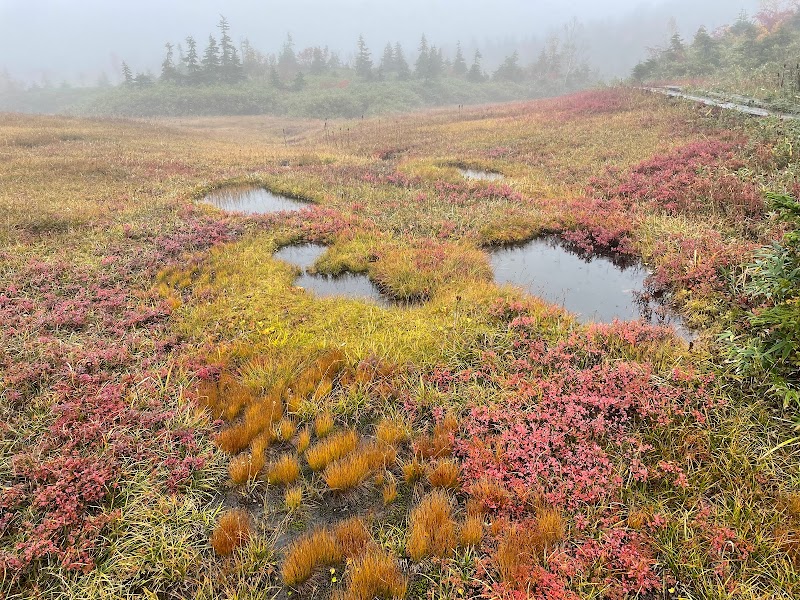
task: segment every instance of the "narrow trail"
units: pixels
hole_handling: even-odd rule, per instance
[[[681,98],[711,106],[719,107],[728,110],[730,110],[753,116],[762,117],[776,117],[785,120],[797,120],[800,116],[779,112],[756,106],[718,99],[707,96],[685,93],[680,87],[674,86],[668,86],[664,87],[646,87],[641,89],[652,93],[656,93],[676,98]],[[742,102],[757,103],[755,99],[748,98],[741,96],[736,96]]]

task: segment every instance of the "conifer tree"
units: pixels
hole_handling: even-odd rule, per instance
[[[392,73],[396,72],[394,52],[393,48],[391,43],[387,43],[384,49],[383,56],[381,60],[380,66],[381,70],[385,73]]]
[[[298,69],[298,65],[296,55],[294,49],[294,43],[291,34],[287,34],[286,40],[278,57],[277,68],[279,75],[284,78],[294,77]]]
[[[399,79],[404,80],[409,79],[411,75],[411,71],[408,63],[405,57],[403,49],[400,43],[398,41],[395,45],[393,54],[394,60],[395,70]]]
[[[134,79],[132,71],[127,63],[123,61],[121,66],[124,79],[124,83],[127,85],[133,85]]]
[[[423,34],[418,48],[419,54],[415,64],[415,76],[419,78],[428,79],[430,72],[430,49],[425,35]]]
[[[454,76],[462,78],[466,76],[469,70],[463,54],[460,42],[458,42],[457,45],[456,55],[453,64],[452,70]]]
[[[216,82],[219,77],[220,63],[219,48],[213,35],[210,35],[208,45],[206,48],[202,61],[203,71],[203,78],[208,82]]]
[[[481,65],[482,56],[479,50],[476,50],[474,57],[473,63],[469,70],[468,77],[469,81],[476,83],[484,81],[484,76],[483,71]]]
[[[358,38],[358,49],[355,62],[355,71],[358,76],[364,79],[371,79],[373,74],[373,63],[371,58],[371,54],[362,35]]]
[[[176,82],[179,78],[179,74],[174,63],[174,46],[170,43],[165,44],[166,52],[165,58],[162,62],[162,69],[160,79],[163,82]]]
[[[201,74],[201,68],[197,51],[197,44],[195,40],[192,36],[188,36],[185,41],[187,45],[187,51],[184,60],[187,78],[190,83],[195,84],[199,82]]]

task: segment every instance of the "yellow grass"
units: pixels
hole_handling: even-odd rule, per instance
[[[346,430],[330,436],[323,440],[311,446],[305,453],[305,458],[312,470],[319,471],[323,469],[333,462],[343,457],[353,451],[358,446],[359,436],[354,430]]]
[[[444,558],[448,557],[456,546],[456,525],[452,517],[452,509],[451,500],[443,490],[435,490],[428,495],[412,510],[409,520],[409,532],[406,547],[408,554],[414,561],[418,561],[428,556],[434,556]]]

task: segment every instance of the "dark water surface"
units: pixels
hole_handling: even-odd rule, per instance
[[[389,302],[379,291],[366,275],[348,273],[335,277],[307,273],[308,271],[327,249],[324,245],[312,244],[302,244],[304,245],[286,246],[275,253],[274,257],[296,266],[302,270],[302,274],[295,280],[295,285],[310,291],[319,297],[343,297],[373,301],[382,306],[388,306]]]
[[[217,190],[204,197],[204,201],[210,203],[223,210],[231,212],[240,212],[250,214],[262,214],[298,210],[310,206],[306,203],[277,195],[263,188],[257,187],[230,187]]]
[[[581,323],[594,322],[609,323],[616,319],[626,321],[644,319],[652,323],[673,325],[682,337],[692,336],[675,315],[664,314],[663,308],[642,301],[641,294],[645,289],[645,280],[649,274],[643,267],[636,265],[623,268],[614,264],[611,259],[600,256],[584,257],[567,249],[553,239],[536,239],[524,245],[499,249],[491,253],[491,261],[497,284],[512,284],[550,303],[559,305],[576,314]]]

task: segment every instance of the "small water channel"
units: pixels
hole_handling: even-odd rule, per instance
[[[460,168],[459,171],[462,175],[464,177],[469,180],[496,181],[504,179],[504,174],[493,172],[471,169]]]
[[[254,186],[238,186],[234,187],[221,188],[210,193],[202,200],[226,211],[253,214],[263,214],[299,210],[308,206],[308,204],[297,200],[275,194],[263,188]]]
[[[541,238],[519,246],[503,248],[492,252],[491,261],[497,284],[509,284],[520,287],[550,303],[559,305],[576,314],[581,323],[596,322],[609,323],[616,319],[626,321],[644,319],[652,323],[672,325],[683,338],[692,336],[682,325],[679,318],[643,301],[640,294],[644,291],[648,271],[639,265],[624,267],[618,266],[609,258],[598,256],[587,258],[569,250],[553,238]]]
[[[281,260],[298,267],[303,273],[294,281],[296,285],[312,292],[319,297],[344,297],[371,301],[383,306],[389,306],[389,302],[379,291],[366,275],[348,273],[335,277],[312,274],[308,271],[327,249],[324,245],[312,244],[303,244],[292,246],[286,246],[274,254],[274,258]]]

